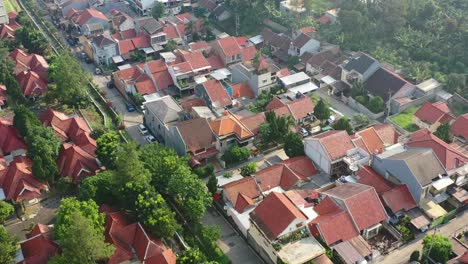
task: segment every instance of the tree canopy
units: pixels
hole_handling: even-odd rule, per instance
[[[448,121],[447,123],[440,125],[434,133],[434,135],[438,137],[447,143],[451,143],[451,133],[450,124]]]
[[[349,135],[352,135],[353,133],[353,128],[350,123],[348,118],[346,117],[342,117],[334,124],[332,125],[333,129],[338,130],[346,130]]]
[[[20,247],[19,246],[18,240],[16,237],[9,234],[8,233],[6,229],[3,225],[0,225],[0,263],[15,263],[15,256]]]
[[[10,204],[4,201],[0,201],[0,223],[3,223],[10,215],[14,213],[14,207]]]
[[[125,183],[133,181],[142,182],[149,182],[151,178],[150,171],[145,168],[144,164],[140,160],[140,153],[136,144],[137,143],[129,143],[122,145],[117,154],[115,168],[116,174],[115,172],[116,179],[118,186],[122,186],[126,184]],[[151,145],[156,145],[155,143]]]
[[[255,173],[257,168],[257,166],[255,162],[251,162],[245,165],[240,168],[240,174],[245,177],[245,176],[249,176]]]
[[[422,259],[428,256],[436,262],[441,263],[445,263],[447,262],[452,251],[453,246],[448,237],[441,235],[438,234],[434,235],[426,235],[423,240],[423,255]]]
[[[96,154],[101,163],[108,168],[115,168],[115,162],[120,144],[120,138],[118,134],[114,132],[107,132],[100,136],[96,141]]]
[[[166,8],[163,2],[160,2],[156,1],[152,9],[151,10],[151,14],[153,18],[158,19],[159,19],[164,16],[165,12],[166,12]]]
[[[324,102],[325,101],[321,98],[317,104],[314,109],[314,116],[322,122],[326,120],[330,117],[330,111],[328,105]]]
[[[289,132],[286,136],[284,142],[284,150],[286,155],[290,158],[296,157],[297,156],[301,156],[305,155],[304,150],[304,145],[302,136],[296,133]]]
[[[88,177],[84,179],[79,188],[80,192],[79,195],[80,199],[86,201],[92,199],[98,204],[111,204],[115,203],[115,190],[117,189],[114,178],[114,171],[106,170],[99,173],[92,177]]]

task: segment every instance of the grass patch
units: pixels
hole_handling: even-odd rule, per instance
[[[416,131],[420,128],[419,127],[413,123],[413,117],[416,112],[419,108],[418,107],[414,107],[408,109],[397,115],[391,118],[391,120],[407,131],[412,132]]]
[[[81,109],[81,111],[83,115],[90,124],[92,127],[94,129],[98,127],[102,127],[104,124],[102,116],[98,113],[98,111],[95,107],[95,106],[91,104],[91,105],[83,109]]]
[[[19,5],[16,1],[17,0],[5,0],[3,1],[7,12],[8,13],[13,11],[17,12],[21,11],[21,9]]]

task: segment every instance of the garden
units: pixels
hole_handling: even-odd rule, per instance
[[[390,118],[392,121],[404,129],[410,132],[418,131],[419,127],[415,124],[413,122],[413,118],[415,114],[418,109],[418,107],[414,107],[408,109],[397,115]]]

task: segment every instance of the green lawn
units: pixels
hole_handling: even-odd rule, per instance
[[[22,10],[21,9],[19,5],[16,1],[17,0],[3,0],[7,13],[14,11],[18,12]]]
[[[416,112],[419,108],[420,107],[414,107],[406,110],[398,115],[391,118],[391,120],[397,124],[401,127],[410,132],[413,132],[419,129],[418,126],[413,123],[413,117]]]

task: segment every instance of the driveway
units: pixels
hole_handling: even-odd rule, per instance
[[[376,260],[375,263],[384,264],[389,264],[408,263],[410,256],[412,252],[418,250],[422,253],[422,240],[426,234],[434,234],[434,230],[431,230],[419,235],[417,239],[409,244],[392,252],[391,253]],[[435,234],[441,234],[445,236],[451,236],[456,235],[456,233],[467,227],[468,223],[468,212],[466,211],[441,227],[436,229]]]
[[[323,89],[318,89],[316,92],[320,97],[330,102],[331,107],[332,107],[343,114],[345,116],[351,119],[355,115],[360,114],[360,113],[354,110],[342,102],[336,99],[335,97],[328,95],[327,91]]]
[[[221,227],[221,237],[217,242],[222,251],[227,255],[233,264],[260,264],[264,263],[256,254],[247,244],[247,243],[227,221],[227,220],[213,208],[208,208],[205,214],[203,221],[203,225],[215,225]]]

